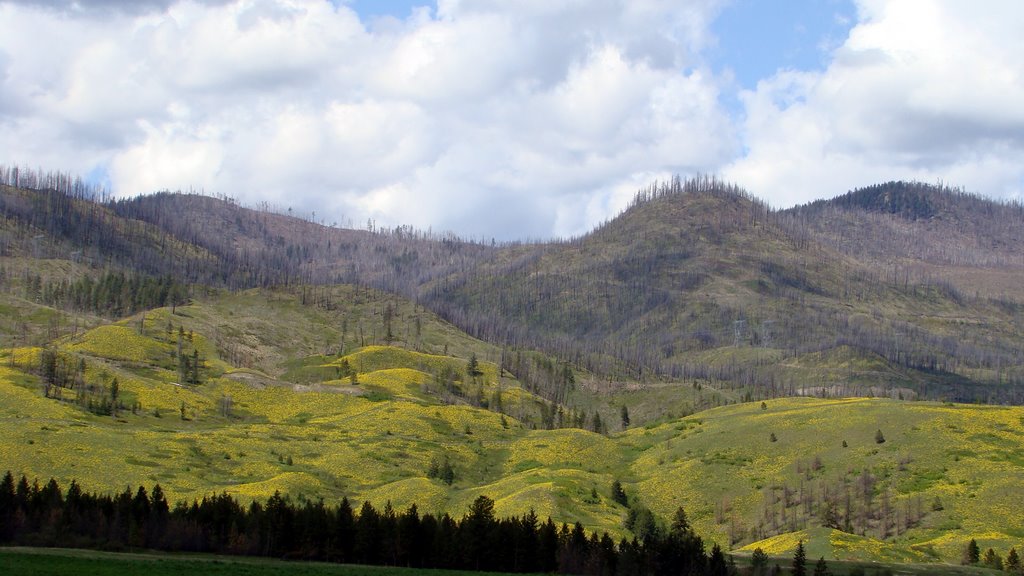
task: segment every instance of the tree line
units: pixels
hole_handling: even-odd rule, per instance
[[[248,506],[225,493],[171,506],[160,486],[131,488],[114,495],[86,493],[75,480],[63,491],[54,479],[41,486],[7,472],[0,484],[0,544],[71,547],[116,550],[144,548],[172,552],[197,552],[405,567],[593,575],[701,574],[728,575],[730,566],[717,544],[707,555],[703,540],[692,530],[682,509],[678,510],[670,528],[646,533],[642,540],[621,538],[617,544],[608,534],[587,533],[581,523],[556,525],[550,518],[542,522],[532,510],[522,516],[497,518],[491,498],[479,495],[464,516],[421,514],[415,504],[399,512],[388,503],[380,510],[367,501],[356,509],[346,497],[334,506],[302,498],[295,500],[278,492],[263,502],[253,500]]]
[[[26,272],[24,290],[27,298],[47,305],[82,312],[90,312],[105,316],[118,318],[136,313],[140,311],[169,306],[173,307],[184,303],[188,296],[188,288],[170,275],[156,277],[118,272],[107,270],[97,277],[83,276],[74,280],[67,279],[44,281],[41,276]]]

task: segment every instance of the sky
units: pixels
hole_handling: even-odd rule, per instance
[[[523,240],[579,235],[621,212],[637,189],[662,178],[708,174],[733,182],[776,207],[786,207],[892,179],[942,183],[998,199],[1022,199],[1024,184],[1024,4],[1018,0],[492,0],[92,0],[0,0],[0,164],[79,173],[122,197],[172,189],[230,196],[245,204],[288,210],[330,225],[391,227],[402,225],[482,239]]]

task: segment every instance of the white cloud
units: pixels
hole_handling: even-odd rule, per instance
[[[1020,197],[1024,180],[1024,59],[1024,39],[1018,27],[1024,19],[1024,5],[1011,1],[994,1],[972,6],[955,0],[864,0],[859,3],[860,22],[834,54],[826,71],[819,73],[787,71],[759,83],[757,89],[741,95],[746,109],[744,142],[749,152],[726,169],[725,175],[781,206],[841,193],[855,187],[892,179],[915,179],[961,185],[973,191],[1005,197]]]
[[[105,168],[118,194],[133,195],[161,189],[192,188],[231,195],[251,204],[265,201],[333,221],[450,229],[474,237],[522,238],[580,234],[623,208],[634,190],[659,175],[719,172],[780,206],[842,192],[852,187],[895,178],[939,179],[985,193],[1019,196],[1024,171],[1024,37],[1017,30],[1022,14],[1017,2],[988,2],[983,9],[950,0],[862,0],[851,35],[833,49],[824,72],[781,71],[740,96],[745,114],[731,114],[721,102],[733,98],[729,75],[709,68],[703,55],[715,42],[709,27],[725,0],[522,0],[441,0],[435,10],[419,9],[403,20],[384,18],[365,23],[350,8],[323,0],[155,0],[134,4],[62,0],[0,1],[0,161],[86,173]]]
[[[232,195],[252,204],[265,201],[335,220],[449,229],[477,237],[545,237],[580,233],[626,204],[621,189],[648,174],[713,170],[735,154],[736,139],[727,115],[717,104],[718,80],[700,64],[699,56],[717,0],[539,1],[510,3],[485,0],[441,1],[435,14],[421,9],[405,20],[386,19],[364,24],[351,9],[322,0],[243,0],[220,2],[153,0],[129,10],[111,2],[0,2],[0,31],[0,70],[4,71],[0,145],[11,153],[2,161],[84,172],[106,166],[117,194],[132,195],[161,189],[192,188]]]

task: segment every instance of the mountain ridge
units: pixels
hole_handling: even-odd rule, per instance
[[[385,231],[335,229],[285,215],[249,209],[228,200],[168,193],[97,204],[78,197],[62,204],[61,193],[4,189],[2,211],[7,232],[0,246],[6,254],[38,255],[41,234],[44,256],[68,258],[69,248],[82,236],[116,239],[108,246],[93,242],[93,263],[130,268],[142,257],[150,273],[172,273],[188,282],[238,288],[275,285],[352,283],[375,287],[414,299],[475,336],[514,348],[540,348],[608,379],[712,379],[755,395],[802,391],[801,375],[788,368],[802,355],[847,345],[867,357],[882,357],[901,378],[898,387],[939,399],[1018,401],[1009,384],[1024,378],[1020,336],[1024,329],[1019,261],[1024,253],[1024,239],[1016,226],[1023,213],[1018,205],[1003,205],[954,191],[912,183],[891,183],[785,211],[772,210],[740,189],[711,178],[684,181],[678,178],[643,189],[623,213],[579,238],[555,242],[490,246],[401,228]],[[35,224],[44,213],[59,221],[80,215],[85,208],[102,215],[66,232],[47,233]],[[140,235],[151,246],[181,246],[164,259],[119,248]],[[856,390],[862,375],[852,368],[844,380]],[[38,208],[30,214],[10,199],[26,198]],[[970,255],[997,244],[988,260]],[[925,249],[933,238],[947,239],[940,249]],[[843,243],[850,237],[865,239],[861,244]],[[896,230],[901,243],[889,243]],[[713,350],[718,360],[705,361]]]

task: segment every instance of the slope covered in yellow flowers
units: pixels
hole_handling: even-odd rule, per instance
[[[365,335],[382,303],[350,294],[360,311],[329,323],[292,299],[255,292],[225,295],[174,310],[160,309],[53,341],[45,352],[55,354],[61,370],[73,370],[72,384],[46,397],[41,380],[42,347],[0,350],[0,468],[41,480],[78,481],[90,491],[120,491],[127,485],[159,483],[172,499],[191,499],[221,492],[262,499],[279,490],[297,498],[352,499],[461,514],[480,493],[495,499],[498,514],[521,514],[532,508],[539,515],[625,536],[628,508],[612,500],[611,483],[620,479],[634,504],[648,507],[663,521],[682,505],[700,534],[734,550],[787,554],[803,539],[813,557],[900,562],[956,561],[969,538],[1002,553],[1023,543],[1024,409],[867,399],[786,399],[730,405],[605,436],[576,428],[544,430],[538,415],[545,403],[497,365],[498,352],[433,319],[424,322],[411,304],[396,302],[394,332],[404,336],[388,344]],[[430,474],[433,465],[448,459],[456,474],[451,485]],[[118,405],[110,414],[97,413],[95,401],[113,396],[115,379]],[[198,383],[181,367],[182,356],[199,362]],[[468,371],[471,356],[479,358],[477,374]]]

